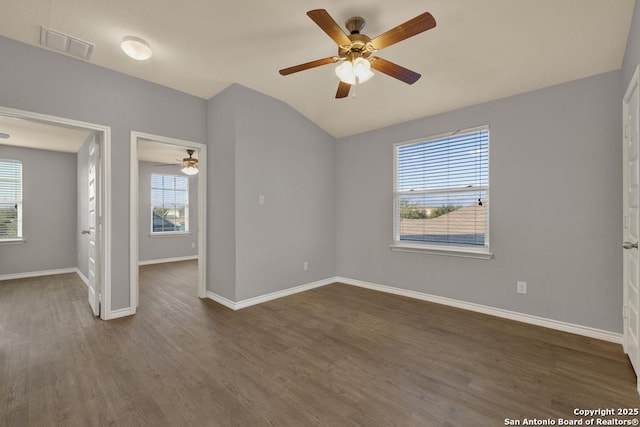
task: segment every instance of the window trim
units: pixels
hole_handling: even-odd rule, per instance
[[[0,244],[21,244],[26,242],[24,238],[24,217],[23,213],[24,205],[24,165],[23,160],[0,158],[0,162],[15,163],[20,165],[20,195],[19,200],[16,201],[17,209],[17,236],[4,238],[0,236]]]
[[[154,232],[148,236],[153,238],[160,237],[158,238],[166,237],[173,237],[188,236],[192,234],[191,232],[177,231],[164,231],[160,232]]]
[[[150,218],[150,237],[169,237],[186,236],[191,234],[189,215],[189,202],[190,184],[189,177],[185,175],[172,174],[166,173],[152,173],[150,183]],[[185,191],[186,195],[185,200],[186,200],[185,207],[185,230],[165,231],[154,231],[153,226],[153,222],[154,208],[151,194],[154,188],[153,185],[153,175],[177,177],[186,179],[187,187]],[[158,189],[162,191],[166,189]],[[176,191],[175,189],[171,191]]]
[[[0,246],[5,245],[21,244],[25,244],[27,241],[23,238],[12,238],[8,239],[0,239]]]
[[[480,259],[492,259],[494,255],[491,251],[490,240],[490,215],[491,203],[490,192],[491,172],[490,159],[491,147],[490,126],[487,124],[438,134],[393,144],[393,187],[392,191],[393,207],[393,244],[388,246],[392,251],[418,253]],[[485,130],[489,133],[489,140],[487,158],[488,185],[484,186],[472,187],[473,190],[485,191],[489,202],[486,208],[485,221],[485,244],[481,246],[453,244],[442,244],[431,242],[422,243],[413,241],[409,242],[400,240],[400,212],[396,205],[398,196],[405,194],[430,194],[443,193],[445,189],[434,189],[415,191],[397,191],[398,181],[398,153],[400,147],[449,137],[459,134],[470,133]],[[469,187],[451,189],[446,192],[458,192],[469,191]]]

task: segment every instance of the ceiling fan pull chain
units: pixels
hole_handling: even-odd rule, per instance
[[[360,80],[358,76],[355,76],[355,85],[353,87],[353,91],[352,98],[356,99],[356,94],[357,90],[356,89],[359,83],[359,79]]]

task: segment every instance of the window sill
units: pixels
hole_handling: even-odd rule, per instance
[[[156,232],[158,233],[153,233],[149,234],[149,237],[181,237],[190,236],[192,232]]]
[[[22,239],[12,239],[0,240],[0,245],[4,245],[23,244],[27,241],[21,238]]]
[[[475,249],[463,247],[439,247],[413,244],[409,244],[396,242],[395,244],[389,246],[392,251],[422,253],[436,255],[460,257],[489,260],[493,258],[493,254],[486,249]]]

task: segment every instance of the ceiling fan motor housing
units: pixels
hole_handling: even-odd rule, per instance
[[[187,149],[187,154],[190,156],[182,160],[185,165],[197,165],[197,161],[199,161],[191,156],[195,153],[195,150],[191,149]]]
[[[343,59],[354,60],[359,57],[368,58],[375,50],[371,43],[371,38],[363,34],[357,33],[352,33],[347,36],[351,42],[349,45],[343,46],[339,46],[338,51],[339,57]]]

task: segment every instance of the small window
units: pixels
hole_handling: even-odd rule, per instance
[[[0,160],[0,241],[22,240],[22,162],[15,160]]]
[[[152,174],[151,179],[151,213],[152,233],[189,232],[188,215],[188,177],[172,175]]]
[[[407,143],[397,144],[395,148],[394,221],[394,233],[396,245],[406,245],[436,249],[452,249],[489,252],[489,129],[485,126]]]

